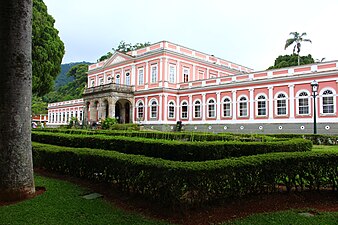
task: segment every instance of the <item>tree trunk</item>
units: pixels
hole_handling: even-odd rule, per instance
[[[300,56],[298,52],[298,66],[300,66]]]
[[[35,193],[33,170],[31,142],[31,116],[32,80],[32,58],[31,54],[32,40],[32,0],[5,0],[0,2],[0,102],[1,106],[0,111],[0,200],[7,201],[12,201],[32,197]]]

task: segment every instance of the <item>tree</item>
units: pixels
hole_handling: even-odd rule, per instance
[[[292,37],[286,40],[285,49],[289,47],[290,45],[294,44],[293,52],[295,55],[295,51],[297,50],[298,60],[298,65],[300,65],[300,54],[299,56],[301,49],[301,42],[308,42],[312,43],[313,42],[309,39],[302,38],[307,35],[305,32],[300,35],[299,34],[298,32],[292,32],[289,34],[293,36]]]
[[[125,41],[121,41],[118,46],[117,48],[112,48],[113,51],[116,51],[124,53],[146,47],[150,45],[150,42],[141,43],[137,43],[133,45],[130,43],[125,43]],[[104,55],[100,57],[100,59],[96,60],[99,62],[109,58],[112,56],[112,52],[109,52]]]
[[[290,55],[282,55],[278,56],[275,60],[274,66],[271,66],[267,69],[275,69],[288,67],[300,65],[298,63],[299,61],[301,66],[302,65],[314,63],[314,60],[310,54],[307,56],[302,56],[299,58],[297,54],[294,54]]]
[[[41,97],[33,96],[32,101],[32,113],[33,117],[35,115],[47,114],[48,110],[47,109],[47,103],[43,101]]]
[[[43,0],[33,0],[33,14],[32,47],[33,69],[33,85],[32,89],[34,94],[38,96],[42,96],[47,93],[51,91],[54,85],[55,79],[60,72],[61,68],[61,63],[63,56],[65,52],[63,43],[58,35],[58,30],[54,28],[55,21],[52,16],[48,14],[46,5],[44,4]]]
[[[32,54],[31,50],[32,44],[32,0],[12,0],[10,1],[0,1],[0,69],[0,102],[2,106],[0,112],[0,200],[11,201],[32,197],[35,193],[35,189],[33,173],[31,139],[31,120],[30,116],[31,110],[32,84]]]

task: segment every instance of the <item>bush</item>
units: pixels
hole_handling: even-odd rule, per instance
[[[200,161],[220,159],[232,157],[236,157],[274,152],[310,151],[312,147],[311,141],[300,139],[287,140],[276,142],[251,142],[229,141],[189,142],[185,141],[148,139],[142,138],[118,136],[96,135],[85,135],[58,133],[38,132],[32,132],[32,140],[38,142],[52,144],[62,146],[75,147],[84,148],[84,147],[117,151],[130,154],[136,154],[178,161]]]
[[[230,198],[234,198],[257,193],[270,193],[280,191],[281,186],[286,187],[288,191],[297,190],[318,190],[324,187],[337,191],[338,179],[338,153],[332,152],[308,152],[276,153],[202,162],[178,162],[133,155],[123,154],[117,152],[92,149],[77,149],[43,144],[33,143],[33,150],[34,166],[57,172],[91,180],[110,183],[124,191],[134,194],[139,194],[145,197],[173,207],[178,206],[200,206],[207,203],[218,202]]]
[[[106,129],[112,129],[113,125],[117,124],[117,119],[115,118],[107,118],[103,120],[102,123],[102,129],[108,130]]]

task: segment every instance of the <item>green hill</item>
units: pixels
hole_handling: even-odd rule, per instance
[[[73,77],[69,77],[67,76],[67,72],[74,66],[80,64],[91,64],[93,63],[82,61],[84,62],[74,62],[63,64],[61,66],[61,71],[59,75],[57,77],[55,81],[55,89],[56,89],[74,80],[74,78]]]

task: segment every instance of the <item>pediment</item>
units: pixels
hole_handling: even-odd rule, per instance
[[[106,66],[108,66],[116,64],[132,59],[132,57],[128,55],[118,52],[116,52],[110,57],[112,58],[108,59],[105,65]]]

